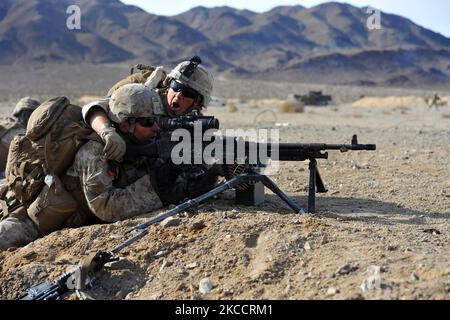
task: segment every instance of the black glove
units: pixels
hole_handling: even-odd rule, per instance
[[[169,187],[174,185],[178,177],[181,173],[182,171],[180,167],[175,165],[171,163],[167,164],[166,164],[156,167],[158,168],[153,169],[152,172],[153,178],[157,187],[158,188],[162,188]]]
[[[182,175],[187,182],[187,193],[190,198],[196,197],[205,193],[211,190],[216,184],[219,176],[216,166],[196,165],[197,166],[192,166],[183,172]]]
[[[182,171],[182,167],[174,165],[170,163],[158,167],[153,170],[150,174],[151,180],[154,187],[163,204],[166,206],[170,204],[177,204],[188,197],[187,191],[187,182],[181,175]]]

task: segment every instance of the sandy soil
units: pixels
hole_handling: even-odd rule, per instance
[[[319,160],[319,169],[330,192],[318,195],[316,215],[295,214],[274,195],[267,191],[265,204],[259,207],[235,206],[232,191],[227,192],[214,201],[201,206],[196,214],[181,214],[181,224],[172,227],[152,226],[148,235],[122,253],[123,261],[102,270],[88,294],[97,299],[450,299],[450,164],[450,107],[432,110],[412,105],[407,108],[355,108],[346,103],[324,108],[307,107],[303,114],[278,114],[275,105],[253,103],[249,105],[239,104],[237,113],[229,113],[226,108],[209,108],[208,112],[220,118],[222,128],[255,127],[279,128],[282,141],[342,143],[349,142],[352,134],[358,134],[361,143],[376,143],[378,148],[376,152],[330,152],[329,160]],[[20,249],[13,249],[0,253],[0,298],[13,299],[23,294],[26,288],[57,276],[91,251],[111,249],[125,239],[124,230],[146,218],[139,218],[108,225],[98,225],[56,232]],[[292,196],[302,206],[306,206],[307,162],[284,162],[278,175],[272,177],[286,193]],[[212,290],[204,294],[199,291],[199,282],[205,278],[211,278]]]

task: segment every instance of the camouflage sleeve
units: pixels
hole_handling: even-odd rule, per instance
[[[85,123],[89,125],[89,123],[87,121],[87,116],[92,109],[93,111],[93,108],[97,108],[99,107],[105,111],[105,113],[108,113],[109,109],[109,102],[110,98],[109,97],[105,97],[105,98],[100,99],[87,104],[82,108],[82,115],[85,122]]]
[[[74,169],[80,178],[82,188],[90,210],[99,218],[103,221],[108,222],[114,222],[159,209],[162,207],[162,203],[155,191],[147,174],[132,184],[124,188],[117,188],[113,186],[113,178],[108,175],[108,168],[107,164],[101,157],[103,150],[103,146],[99,143],[94,141],[90,141],[83,146],[77,153],[73,166]]]
[[[1,139],[1,143],[9,147],[13,139],[16,135],[25,133],[25,128],[21,127],[17,127],[8,131]]]

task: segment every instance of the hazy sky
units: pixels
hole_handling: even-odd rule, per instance
[[[345,2],[359,7],[372,6],[388,13],[392,13],[404,16],[412,20],[416,23],[427,28],[450,37],[450,0],[364,0],[360,1],[352,0],[338,2]],[[257,12],[262,12],[267,11],[276,6],[283,5],[294,5],[299,4],[306,7],[310,7],[328,1],[312,0],[305,0],[301,1],[289,0],[265,0],[253,1],[231,0],[225,1],[221,0],[131,0],[122,0],[124,3],[136,5],[151,13],[162,15],[174,15],[188,10],[193,7],[198,6],[212,7],[225,5],[240,9],[248,9]]]

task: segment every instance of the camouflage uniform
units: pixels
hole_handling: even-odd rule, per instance
[[[160,209],[163,205],[151,181],[151,170],[154,164],[145,158],[138,158],[133,163],[127,162],[120,164],[113,170],[102,157],[103,145],[95,141],[89,141],[77,153],[72,167],[66,172],[66,176],[61,178],[65,188],[69,191],[78,203],[78,211],[66,220],[64,226],[73,228],[97,222],[115,222]],[[0,222],[0,252],[10,247],[18,247],[28,244],[43,235],[23,211],[10,216]]]
[[[114,172],[102,158],[103,144],[94,141],[90,141],[81,148],[77,154],[72,168],[68,170],[67,174],[75,177],[79,177],[82,190],[84,194],[88,206],[92,213],[102,221],[107,222],[113,222],[125,219],[161,208],[162,203],[155,191],[150,178],[145,169],[150,169],[152,165],[147,159],[138,159],[133,164],[128,163],[120,164],[119,169]],[[134,171],[132,167],[137,167]],[[139,166],[135,165],[139,162]]]
[[[115,163],[112,167],[110,162],[105,161],[103,154],[103,145],[95,141],[90,141],[77,152],[72,168],[68,170],[67,174],[78,178],[89,208],[93,214],[101,220],[107,222],[112,222],[128,218],[161,208],[163,204],[156,192],[150,177],[151,170],[154,169],[154,161],[143,157],[139,157],[131,162]],[[109,116],[117,123],[126,122],[131,123],[137,118],[149,118],[154,115],[150,108],[161,104],[159,97],[154,91],[140,84],[128,84],[116,90],[109,100]],[[125,138],[131,140],[135,133],[130,124],[130,131]]]
[[[191,62],[189,61],[184,61],[179,64],[167,75],[162,66],[150,71],[145,70],[123,79],[114,85],[108,92],[108,96],[99,100],[88,104],[83,107],[83,117],[88,125],[86,119],[86,115],[95,107],[100,107],[107,115],[109,112],[109,107],[108,102],[109,98],[118,88],[131,83],[143,83],[158,92],[163,105],[157,106],[154,105],[153,112],[154,116],[165,116],[169,115],[169,108],[167,100],[167,92],[171,81],[175,79],[181,81],[191,88],[197,91],[203,97],[201,104],[202,107],[207,107],[211,100],[211,95],[213,88],[213,84],[214,80],[212,74],[202,66],[198,65],[190,78],[184,77],[183,72]]]
[[[11,247],[18,247],[23,246],[39,238],[41,233],[39,231],[30,219],[24,218],[9,217],[0,222],[0,251],[6,250]]]
[[[0,199],[5,196],[8,186],[6,181],[4,172],[10,145],[13,139],[16,135],[25,133],[27,121],[31,113],[41,103],[28,97],[24,97],[18,102],[14,109],[11,117],[1,118],[0,123],[0,180]],[[39,237],[40,233],[31,221],[22,215],[15,217],[8,217],[0,222],[0,251],[4,250],[10,247],[27,244]]]
[[[28,97],[23,98],[18,102],[13,111],[13,117],[0,118],[0,179],[4,178],[4,172],[6,164],[9,147],[13,138],[19,134],[23,134],[25,131],[29,116],[34,109],[39,105],[39,102]]]

